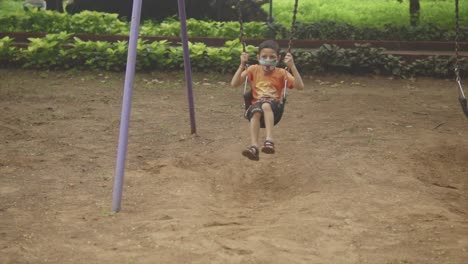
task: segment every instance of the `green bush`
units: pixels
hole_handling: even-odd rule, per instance
[[[65,14],[56,12],[48,11],[37,11],[35,12],[29,12],[25,15],[20,17],[18,21],[19,27],[22,31],[31,32],[44,32],[53,33],[68,32],[72,33],[73,31],[68,30],[69,21],[69,17]]]
[[[18,48],[13,46],[13,39],[6,37],[0,40],[0,66],[4,67],[9,66],[18,67],[48,69],[65,69],[70,68],[121,71],[125,69],[127,57],[127,42],[84,41],[65,33],[49,34],[43,38],[30,38],[31,44],[26,48]],[[374,48],[367,45],[358,45],[351,49],[345,49],[334,45],[324,44],[317,51],[293,50],[296,63],[302,73],[327,72],[368,73],[391,75],[403,77],[414,76],[453,77],[454,61],[451,57],[434,57],[412,61],[408,61],[398,56],[385,54],[383,48]],[[219,48],[209,47],[202,43],[189,43],[192,69],[196,71],[206,71],[231,72],[238,68],[242,46],[238,39],[231,41],[227,41],[224,46]],[[182,46],[170,47],[167,41],[159,41],[153,42],[139,41],[136,65],[138,70],[180,70],[184,67]],[[250,45],[246,47],[251,59],[250,64],[254,64],[257,48]],[[460,71],[462,75],[468,73],[468,64],[466,59],[461,59],[460,64]]]
[[[103,13],[91,11],[83,11],[81,12],[69,17],[69,21],[68,28],[64,31],[75,33],[102,34],[109,34],[114,35],[125,34],[129,31],[129,27],[128,23],[120,20],[119,19],[117,14],[113,14]]]
[[[11,64],[9,65],[16,64],[15,54],[16,55],[18,51],[17,50],[12,44],[14,39],[13,39],[9,37],[5,37],[1,39],[0,40],[0,66],[6,66],[9,64]]]
[[[5,32],[38,32],[55,33],[66,32],[70,33],[107,34],[128,34],[129,30],[128,23],[123,21],[119,20],[116,14],[110,14],[91,11],[84,11],[71,16],[66,14],[50,11],[32,11],[18,15],[13,15],[0,17],[0,31]]]
[[[50,11],[34,11],[18,15],[0,17],[0,32],[39,32],[56,33],[65,32],[79,34],[79,33],[111,35],[129,35],[129,23],[118,19],[117,14],[111,14],[87,11],[72,15],[68,15]],[[417,40],[438,41],[454,39],[454,31],[446,29],[431,23],[424,23],[415,27],[390,25],[385,25],[381,27],[368,27],[364,26],[358,27],[348,23],[328,20],[321,20],[307,23],[297,22],[295,38],[302,39],[338,39],[361,40]],[[240,27],[238,22],[225,22],[203,21],[188,18],[187,22],[188,34],[192,37],[213,37],[234,39],[239,37]],[[249,22],[244,24],[245,37],[250,38],[289,38],[289,26],[285,27],[280,23],[268,24],[260,22]],[[174,19],[168,19],[158,24],[149,20],[142,23],[140,30],[140,36],[169,36],[176,37],[180,36],[180,23]],[[468,40],[468,27],[461,27],[460,40]]]
[[[413,27],[399,27],[391,25],[386,25],[382,28],[369,28],[367,27],[359,28],[346,23],[333,21],[320,21],[316,22],[304,24],[302,23],[297,23],[296,38],[301,39],[330,39],[365,40],[390,40],[413,41],[453,41],[455,37],[454,35],[454,31],[448,31],[434,24],[423,24]],[[459,40],[468,40],[468,28],[460,28]],[[279,32],[276,34],[284,37],[284,30],[278,26],[276,28]]]
[[[68,51],[63,46],[70,43],[70,34],[68,34],[63,32],[58,34],[50,34],[43,38],[29,38],[30,43],[27,48],[19,49],[19,53],[16,58],[23,67],[28,68],[36,68],[45,69],[49,68],[53,69],[62,67],[69,68],[70,66]]]
[[[74,38],[73,47],[69,49],[67,55],[71,57],[76,68],[101,69],[119,71],[125,68],[127,56],[127,42],[125,41],[112,42],[100,41],[83,41],[78,38]]]
[[[364,74],[369,73],[389,75],[402,77],[419,76],[442,77],[453,77],[454,73],[454,65],[455,61],[449,57],[429,57],[425,59],[410,61],[405,60],[401,57],[384,53],[385,50],[381,48],[373,48],[367,45],[356,45],[356,48],[350,49],[341,48],[335,45],[325,44],[316,51],[295,51],[294,54],[296,63],[302,72],[312,73],[329,72],[338,72]],[[468,73],[468,61],[465,59],[460,59],[460,73],[463,75]]]
[[[164,41],[157,41],[149,43],[146,41],[138,41],[137,52],[136,68],[139,70],[153,69],[156,70],[163,70],[167,68],[170,63],[169,52],[170,47],[168,41],[162,40]]]

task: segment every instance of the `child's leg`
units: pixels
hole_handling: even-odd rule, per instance
[[[266,134],[266,140],[274,141],[273,140],[273,134],[272,134],[274,123],[274,115],[270,104],[269,103],[265,103],[262,105],[262,109],[264,114],[264,118]]]
[[[262,115],[260,112],[255,112],[250,120],[250,129],[251,141],[251,145],[255,146],[259,146],[258,142],[260,126],[260,119]]]
[[[250,126],[251,144],[248,148],[243,151],[242,150],[242,155],[250,159],[250,160],[254,160],[258,161],[259,159],[259,150],[258,145],[259,147],[258,141],[260,126],[260,119],[262,114],[259,112],[254,112],[251,117],[250,120]]]

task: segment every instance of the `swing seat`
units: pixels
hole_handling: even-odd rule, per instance
[[[275,115],[274,116],[274,125],[277,125],[280,121],[283,115],[283,114],[285,107],[286,102],[286,98],[283,97],[282,101],[281,102],[278,106],[278,109]],[[244,94],[245,111],[247,111],[251,105],[251,102],[253,98],[253,95],[251,89]],[[260,126],[261,128],[265,128],[265,124],[263,116],[262,116],[260,120]],[[245,116],[246,118],[248,117],[246,116]]]

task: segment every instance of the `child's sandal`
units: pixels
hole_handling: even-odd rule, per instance
[[[258,161],[259,159],[259,151],[257,147],[255,146],[250,146],[242,152],[242,155],[248,158],[248,159]]]
[[[268,154],[274,154],[275,152],[274,142],[270,140],[265,140],[264,145],[262,148],[262,152]]]

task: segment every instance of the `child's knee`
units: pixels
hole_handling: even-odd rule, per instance
[[[259,120],[262,116],[262,112],[258,111],[257,111],[253,113],[252,114],[252,119],[257,119]]]
[[[265,111],[271,112],[272,110],[272,108],[270,104],[268,103],[264,103],[262,106],[262,110]]]

